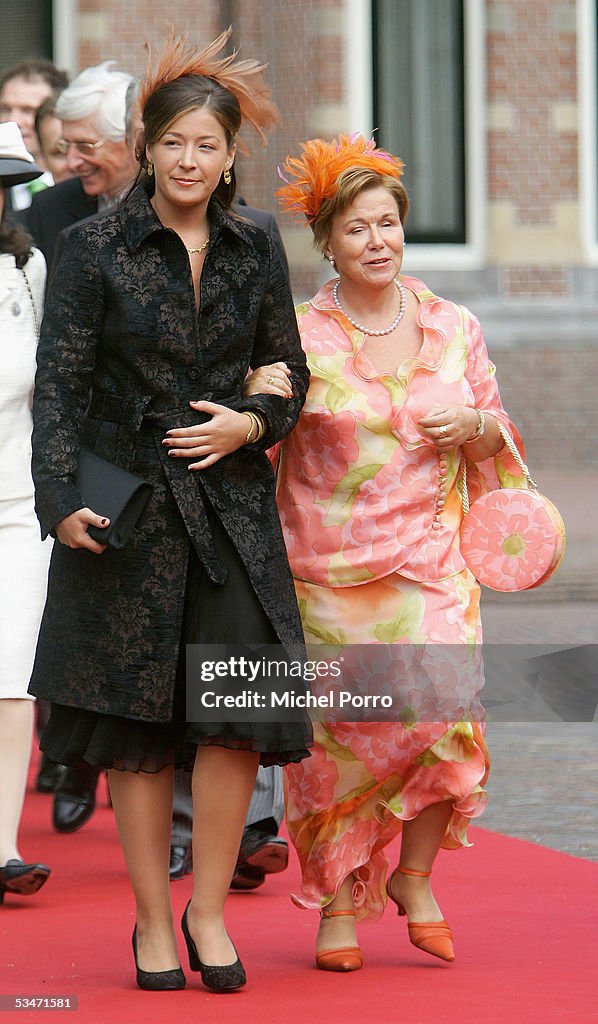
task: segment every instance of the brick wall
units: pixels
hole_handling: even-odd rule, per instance
[[[576,38],[573,21],[562,20],[563,8],[574,12],[575,4],[564,4],[559,0],[534,0],[522,3],[518,0],[503,0],[488,4],[489,30],[487,40],[488,54],[488,102],[508,111],[507,128],[490,130],[488,136],[489,165],[488,178],[490,201],[509,199],[515,207],[517,224],[553,224],[553,205],[559,201],[577,199],[577,159],[575,134],[561,129],[556,109],[576,102]]]
[[[277,0],[262,0],[261,4],[237,3],[238,38],[242,41],[241,56],[255,56],[267,63],[266,79],[271,88],[281,116],[280,124],[271,132],[267,148],[263,149],[255,137],[246,136],[251,144],[251,157],[240,159],[240,185],[248,201],[276,213],[278,209],[273,193],[280,183],[276,168],[285,158],[297,138],[304,138],[313,94],[312,70],[308,66],[308,55],[312,48],[312,16],[317,4],[317,0],[294,4],[282,4]]]
[[[137,74],[143,71],[145,60],[143,45],[147,37],[155,46],[165,39],[167,22],[171,22],[195,41],[209,41],[231,21],[234,29],[233,40],[244,58],[255,58],[268,64],[266,76],[281,114],[281,123],[271,134],[265,149],[251,128],[241,136],[250,150],[249,155],[239,152],[237,162],[238,189],[249,203],[279,214],[274,192],[280,183],[276,169],[290,152],[297,152],[300,142],[319,132],[317,112],[320,107],[342,103],[344,83],[342,72],[343,52],[341,30],[345,0],[238,0],[179,0],[149,4],[144,0],[79,0],[79,38],[78,65],[82,67],[114,58],[120,67]],[[312,295],[318,285],[320,261],[318,255],[311,253],[309,231],[303,228],[299,233],[300,254],[292,261],[293,286],[298,296]],[[288,231],[296,223],[289,217],[281,216],[281,228]]]
[[[504,276],[505,298],[551,294],[555,285],[562,291],[567,283],[558,268],[559,259],[570,264],[572,255],[582,257],[578,225],[577,76],[576,2],[559,0],[487,0],[488,197],[489,201],[489,261],[512,268]],[[571,235],[564,246],[564,235],[567,231]]]
[[[570,470],[576,467],[585,467],[594,472],[598,469],[598,454],[596,442],[598,435],[598,404],[595,393],[595,382],[598,377],[598,349],[578,349],[563,351],[552,348],[532,348],[525,350],[504,350],[494,351],[490,347],[490,353],[497,366],[497,377],[504,406],[520,430],[525,442],[527,458],[533,475],[534,468],[558,468]]]
[[[81,68],[110,59],[116,60],[119,66],[133,74],[141,74],[145,65],[144,43],[147,38],[153,45],[158,44],[166,38],[169,22],[173,22],[179,31],[188,32],[191,39],[203,39],[208,42],[223,29],[220,19],[220,5],[214,0],[175,0],[157,3],[138,0],[78,0],[79,16],[79,46],[78,63]]]
[[[598,466],[595,438],[598,416],[592,385],[598,369],[598,295],[580,238],[576,0],[481,0],[486,16],[485,60],[487,91],[487,237],[484,267],[461,274],[460,288],[455,288],[455,274],[438,272],[428,275],[435,292],[467,302],[488,323],[505,403],[523,430],[532,464]],[[239,187],[250,203],[276,212],[277,166],[307,138],[350,129],[344,74],[344,0],[173,0],[149,3],[145,0],[79,0],[80,67],[114,57],[125,69],[139,73],[144,65],[143,40],[163,40],[168,19],[195,40],[210,40],[231,20],[242,57],[255,57],[270,64],[266,76],[282,115],[265,150],[251,131],[247,135],[252,155],[238,157]],[[295,294],[301,299],[314,293],[327,270],[311,246],[311,233],[287,215],[278,216],[289,253]]]

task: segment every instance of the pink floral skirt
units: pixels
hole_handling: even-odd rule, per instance
[[[452,801],[453,811],[441,846],[449,850],[469,845],[466,828],[470,819],[481,815],[488,797],[483,788],[489,773],[483,713],[478,697],[483,681],[478,585],[469,570],[435,583],[420,584],[396,574],[357,587],[333,589],[295,581],[307,644],[362,645],[375,643],[416,645],[418,650],[442,652],[442,680],[427,672],[428,685],[423,689],[416,684],[407,694],[408,714],[398,722],[314,722],[314,745],[311,758],[284,768],[287,824],[303,870],[301,892],[291,897],[300,907],[320,909],[332,901],[345,878],[352,872],[355,878],[354,898],[358,919],[380,917],[386,902],[385,884],[389,863],[383,849],[400,833],[403,821],[413,820],[423,809],[442,800]],[[446,663],[454,652],[471,657],[468,681],[469,703],[446,681]],[[443,721],[432,721],[431,706],[446,708]],[[455,708],[448,721],[448,708]]]

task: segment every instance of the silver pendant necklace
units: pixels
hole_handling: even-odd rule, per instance
[[[355,321],[342,306],[338,297],[338,292],[341,281],[337,281],[333,287],[332,293],[334,302],[337,308],[349,321],[360,332],[369,336],[383,336],[389,334],[399,325],[405,314],[407,297],[405,287],[399,282],[395,280],[395,284],[399,291],[400,295],[400,306],[398,314],[393,321],[387,328],[380,330],[371,330]]]

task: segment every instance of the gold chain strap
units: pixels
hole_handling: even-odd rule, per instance
[[[28,277],[24,268],[20,268],[23,275],[31,303],[35,334],[37,339],[39,339],[40,333],[40,324],[36,305],[30,283]]]
[[[502,424],[498,422],[498,428],[505,445],[527,479],[528,485],[531,490],[537,491],[537,484],[531,477],[528,467],[524,462],[518,449],[510,434]],[[457,489],[462,505],[464,516],[468,514],[470,506],[467,484],[467,459],[462,453],[457,481]]]

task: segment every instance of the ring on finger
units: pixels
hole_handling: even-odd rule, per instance
[[[266,379],[266,383],[269,385],[271,385],[275,383],[275,378],[270,375]]]
[[[448,432],[448,426],[444,424],[438,427],[438,429],[441,436],[446,436]]]

